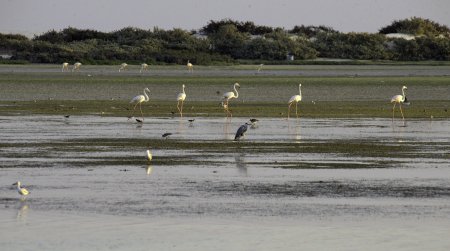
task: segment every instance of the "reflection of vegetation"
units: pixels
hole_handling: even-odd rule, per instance
[[[252,22],[239,22],[231,20],[211,21],[198,32],[178,29],[166,30],[158,29],[146,30],[129,27],[109,33],[92,30],[83,30],[70,27],[59,31],[53,30],[29,39],[21,35],[7,34],[0,34],[0,52],[10,53],[13,60],[22,60],[35,63],[56,63],[80,61],[84,64],[114,64],[125,61],[129,63],[160,63],[185,64],[189,59],[191,63],[207,65],[212,64],[234,63],[238,60],[250,60],[285,61],[287,55],[291,55],[298,59],[314,59],[318,57],[324,57],[344,59],[391,60],[450,60],[450,35],[449,28],[426,19],[412,18],[394,22],[390,25],[380,29],[380,33],[375,34],[363,33],[342,33],[325,26],[296,26],[290,30],[256,25]],[[386,33],[407,33],[416,39],[409,40],[385,37]],[[1,60],[8,63],[12,60]]]

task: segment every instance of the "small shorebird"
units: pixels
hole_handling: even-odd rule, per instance
[[[11,185],[17,185],[17,190],[20,195],[25,196],[29,194],[29,192],[26,188],[22,187],[21,188],[21,183],[22,182],[18,181],[15,183]]]

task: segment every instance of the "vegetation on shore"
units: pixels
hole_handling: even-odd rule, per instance
[[[212,21],[198,31],[187,31],[179,29],[167,30],[157,28],[146,30],[130,27],[111,32],[78,29],[71,27],[58,31],[52,30],[31,39],[19,34],[0,34],[0,52],[9,54],[12,58],[0,62],[15,63],[44,63],[81,62],[85,64],[119,64],[125,61],[129,64],[139,64],[144,62],[150,64],[180,64],[185,65],[188,60],[195,65],[232,64],[251,62],[268,64],[284,62],[295,63],[313,62],[317,64],[329,64],[329,61],[310,61],[319,58],[327,58],[351,60],[377,60],[416,61],[429,60],[446,61],[450,60],[450,31],[448,27],[423,18],[413,18],[395,21],[390,25],[381,28],[379,33],[343,33],[326,26],[296,26],[291,29],[276,28],[256,25],[252,22],[242,22],[230,20]],[[408,37],[388,37],[388,33],[401,33]],[[355,61],[339,62],[339,64],[351,63]],[[287,62],[288,57],[297,60]]]

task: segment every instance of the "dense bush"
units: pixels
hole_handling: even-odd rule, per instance
[[[379,33],[342,33],[325,26],[296,26],[290,30],[256,25],[252,22],[240,22],[227,19],[219,21],[211,21],[198,32],[187,31],[180,29],[164,30],[160,29],[146,30],[130,27],[107,33],[93,30],[86,30],[69,27],[60,31],[52,30],[30,39],[22,35],[12,34],[0,34],[0,52],[12,55],[12,59],[38,63],[57,63],[68,62],[101,63],[134,62],[184,64],[189,60],[195,64],[213,64],[234,63],[238,61],[269,62],[279,63],[285,60],[287,55],[292,55],[299,60],[315,59],[316,57],[361,60],[450,60],[450,33],[448,28],[426,19],[413,18],[393,22],[390,26],[382,28]],[[385,37],[386,33],[406,33],[416,35],[415,39],[410,40]]]

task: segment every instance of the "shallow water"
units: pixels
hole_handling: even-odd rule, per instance
[[[300,246],[306,250],[424,250],[449,250],[450,242],[447,237],[450,224],[450,169],[448,163],[448,143],[450,139],[450,120],[409,120],[405,123],[388,119],[293,119],[289,121],[273,118],[262,118],[254,128],[249,128],[244,141],[277,145],[288,142],[294,145],[322,142],[373,142],[377,144],[402,147],[415,144],[418,150],[406,156],[354,156],[350,153],[286,152],[282,149],[270,153],[245,150],[249,145],[245,144],[241,150],[222,153],[201,151],[195,148],[195,142],[227,142],[232,140],[238,127],[246,121],[242,118],[233,118],[229,123],[223,118],[198,118],[191,124],[184,118],[147,118],[142,125],[123,117],[72,116],[68,119],[61,116],[1,116],[0,141],[9,144],[1,148],[0,193],[0,245],[7,250],[24,250],[36,247],[45,250],[76,250],[83,249],[118,250],[122,249],[139,250],[151,248],[158,250],[251,250],[296,249]],[[104,146],[85,153],[76,149],[59,151],[51,146],[52,142],[92,139],[102,140],[143,138],[151,140],[160,139],[164,132],[174,133],[168,140],[193,142],[193,149],[153,149],[154,160],[163,157],[193,159],[199,158],[206,161],[169,165],[147,165],[145,161],[145,149]],[[141,164],[129,165],[91,164],[92,159],[106,161],[117,157],[142,159]],[[24,201],[10,185],[19,179],[32,192]],[[313,163],[326,168],[302,169],[284,169],[286,163]],[[328,168],[331,162],[339,167],[354,163],[365,168]],[[51,143],[44,147],[32,148],[27,146],[35,144]]]

